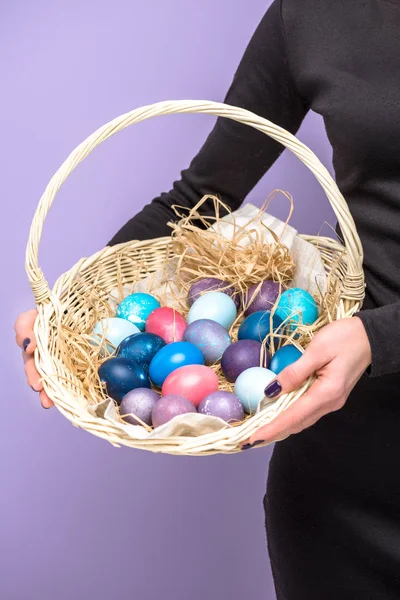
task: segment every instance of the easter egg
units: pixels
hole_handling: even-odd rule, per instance
[[[111,354],[125,338],[140,332],[140,330],[135,325],[124,319],[118,318],[106,318],[97,323],[91,335],[91,343],[94,345],[100,345],[103,339],[105,339],[107,348]]]
[[[240,307],[240,296],[233,286],[228,282],[215,278],[203,278],[193,284],[190,288],[188,295],[188,302],[190,307],[197,299],[206,293],[214,291],[222,292],[230,296],[234,301],[238,311]]]
[[[250,414],[254,414],[257,410],[259,403],[264,397],[264,391],[266,387],[277,375],[268,369],[260,367],[253,367],[241,373],[235,383],[234,392],[241,402],[246,413]]]
[[[154,406],[152,413],[152,422],[154,427],[156,428],[168,422],[178,415],[197,412],[195,407],[186,397],[175,395],[163,396]]]
[[[158,336],[150,333],[139,333],[129,337],[122,341],[117,350],[117,356],[124,357],[134,361],[147,372],[151,361],[158,351],[165,346],[165,341]]]
[[[243,420],[244,416],[244,411],[243,406],[238,398],[232,393],[224,391],[216,391],[202,400],[198,407],[198,412],[202,414],[217,417],[229,423]]]
[[[145,323],[152,311],[160,307],[160,304],[154,296],[146,293],[135,293],[128,296],[121,302],[117,308],[116,315],[117,317],[125,319],[136,325],[140,331],[144,331],[145,327]]]
[[[127,393],[122,400],[120,406],[120,414],[124,421],[134,425],[141,425],[140,421],[150,426],[152,425],[152,411],[156,402],[160,399],[159,394],[153,390],[145,388],[137,388]],[[135,419],[135,414],[140,420]]]
[[[271,280],[264,280],[261,285],[257,284],[249,288],[246,294],[244,303],[246,307],[245,316],[247,316],[253,313],[265,310],[271,310],[275,303],[280,293],[280,284]]]
[[[206,365],[211,365],[216,363],[222,356],[225,351],[232,341],[228,333],[224,327],[217,322],[207,319],[201,319],[189,325],[184,334],[184,340],[197,346],[201,351],[204,357]]]
[[[303,355],[294,345],[289,344],[282,347],[275,353],[271,359],[269,367],[275,374],[278,374],[287,367],[299,359]]]
[[[178,341],[182,341],[187,325],[185,318],[177,311],[171,308],[166,307],[162,307],[154,310],[149,316],[146,322],[145,328],[147,332],[155,334],[162,338],[167,344]]]
[[[204,365],[204,358],[200,350],[194,344],[183,342],[175,342],[164,347],[155,355],[150,364],[149,371],[150,378],[154,385],[158,387],[162,386],[165,380],[174,370],[187,365]]]
[[[229,330],[236,318],[237,312],[235,303],[230,296],[221,292],[209,292],[196,300],[190,309],[188,317],[188,321],[189,325],[198,320],[202,319],[206,319],[214,321],[218,323],[226,329]]]
[[[272,330],[277,331],[282,323],[282,321],[280,317],[274,314],[271,319],[271,311],[259,311],[248,315],[241,324],[238,333],[238,340],[246,339],[257,340],[255,341],[263,342],[267,336],[271,333],[271,322],[272,324]]]
[[[162,392],[163,396],[168,395],[178,395],[186,397],[190,401],[197,407],[204,398],[218,389],[219,382],[216,374],[210,367],[199,365],[186,365],[172,372],[166,379],[162,387]]]
[[[257,367],[262,366],[267,367],[269,363],[269,356],[267,351],[263,347],[261,343],[254,340],[241,340],[229,346],[222,356],[221,365],[224,376],[230,382],[235,382],[240,374],[251,367]]]
[[[290,288],[281,294],[276,309],[276,314],[284,321],[286,320],[285,326],[291,331],[295,330],[297,325],[311,325],[318,319],[318,309],[317,304],[313,297],[306,291],[300,288]]]
[[[127,358],[121,357],[116,357],[106,360],[99,368],[98,373],[102,384],[105,385],[108,396],[120,403],[124,396],[133,389],[138,388],[150,388],[150,382],[143,368]]]

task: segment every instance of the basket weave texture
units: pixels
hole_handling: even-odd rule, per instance
[[[360,309],[364,296],[363,256],[361,243],[346,202],[331,176],[312,151],[294,136],[280,127],[246,110],[228,105],[207,101],[187,101],[181,100],[154,104],[136,109],[117,118],[97,130],[74,150],[51,179],[40,201],[32,222],[26,253],[26,269],[38,310],[35,328],[37,343],[35,361],[47,394],[52,398],[60,412],[76,426],[105,439],[115,446],[125,445],[131,447],[178,455],[204,455],[239,452],[242,443],[260,427],[269,423],[307,390],[312,380],[308,381],[299,389],[282,397],[239,425],[197,437],[171,437],[163,439],[135,440],[108,420],[95,416],[87,408],[97,400],[93,396],[93,390],[83,390],[81,382],[66,364],[60,351],[59,336],[63,326],[73,327],[75,331],[85,333],[87,307],[84,300],[93,292],[103,294],[105,298],[122,283],[129,285],[162,267],[172,251],[170,237],[141,242],[134,241],[113,247],[107,247],[88,258],[82,258],[67,272],[61,275],[51,290],[39,265],[39,245],[46,216],[59,189],[69,175],[97,146],[117,132],[131,125],[156,116],[180,113],[205,113],[234,120],[261,131],[291,150],[312,172],[324,190],[336,215],[345,245],[327,237],[300,236],[318,247],[329,279],[340,291],[332,319],[349,318]],[[133,268],[140,263],[141,269]]]

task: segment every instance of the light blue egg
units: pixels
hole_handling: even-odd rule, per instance
[[[91,335],[91,343],[97,346],[101,344],[102,339],[107,340],[106,346],[108,351],[111,353],[118,347],[123,340],[132,335],[140,333],[140,330],[132,323],[124,319],[112,317],[114,318],[106,318],[97,323]]]
[[[236,380],[234,388],[234,392],[241,402],[247,414],[255,414],[260,402],[265,396],[264,391],[266,387],[276,376],[271,370],[261,367],[252,367],[242,372]]]
[[[272,371],[277,375],[287,367],[299,359],[303,355],[296,347],[291,344],[287,344],[279,349],[273,356],[269,366],[271,371]]]
[[[145,331],[145,324],[148,317],[154,310],[160,307],[160,304],[154,296],[146,293],[135,293],[126,297],[119,305],[116,312],[116,316],[120,318],[125,319],[136,325],[140,331]]]
[[[226,329],[229,330],[235,321],[237,314],[236,304],[229,295],[221,292],[209,292],[196,300],[190,309],[187,321],[189,325],[196,321],[206,319],[217,322]]]
[[[283,320],[281,321],[286,321],[284,325],[289,331],[294,331],[298,325],[311,325],[318,319],[318,307],[316,302],[312,296],[306,291],[300,288],[290,288],[281,294],[277,306],[275,314]]]

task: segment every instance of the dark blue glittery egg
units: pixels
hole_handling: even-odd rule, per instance
[[[193,344],[200,349],[204,357],[206,365],[211,365],[216,363],[222,356],[225,351],[232,341],[227,331],[223,326],[216,322],[208,319],[201,319],[189,325],[184,334],[184,340]]]
[[[115,357],[104,362],[100,367],[98,371],[101,383],[105,385],[108,396],[120,403],[124,396],[133,389],[140,388],[151,388],[149,379],[143,368],[128,358],[120,357]]]
[[[246,317],[240,326],[238,333],[238,340],[248,339],[263,342],[267,336],[271,333],[271,321],[272,323],[272,330],[274,331],[278,330],[280,325],[282,324],[282,320],[279,316],[275,314],[271,317],[271,311],[260,311],[253,313]]]
[[[124,357],[134,361],[137,364],[143,367],[143,369],[147,372],[151,361],[158,351],[166,345],[164,340],[157,335],[150,333],[140,333],[130,336],[122,341],[117,350],[117,356]]]

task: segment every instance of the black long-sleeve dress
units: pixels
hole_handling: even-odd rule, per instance
[[[362,378],[342,410],[327,416],[313,427],[276,445],[271,463],[265,504],[270,554],[279,599],[298,600],[395,599],[400,597],[400,487],[396,469],[400,456],[400,44],[400,0],[275,0],[259,25],[241,61],[225,101],[248,109],[295,133],[310,108],[322,115],[332,147],[336,180],[351,209],[364,247],[367,294],[361,317],[371,344],[373,361],[370,375]],[[169,234],[167,222],[173,218],[172,204],[192,206],[206,193],[218,194],[233,209],[238,208],[250,191],[283,151],[283,147],[259,132],[228,120],[219,119],[203,147],[170,191],[151,202],[113,237],[112,244],[134,239],[145,239]],[[202,207],[206,214],[212,212],[211,204]]]

